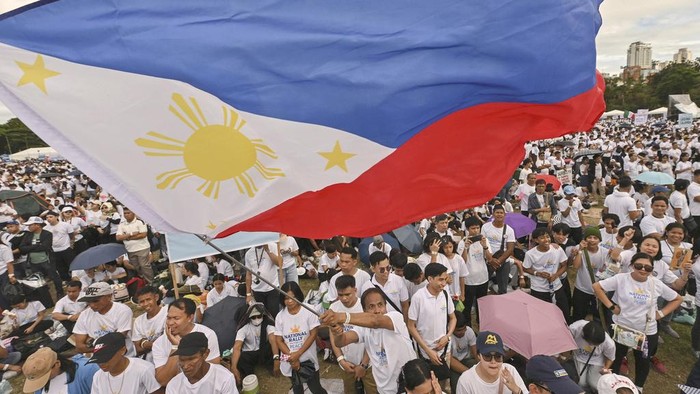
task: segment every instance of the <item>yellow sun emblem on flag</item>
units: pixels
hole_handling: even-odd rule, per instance
[[[249,139],[240,131],[246,123],[235,110],[223,106],[223,124],[209,124],[204,116],[196,99],[191,97],[188,102],[181,94],[172,94],[174,105],[169,105],[169,111],[194,132],[185,142],[154,131],[146,133],[153,139],[139,138],[134,141],[139,146],[151,150],[144,153],[149,156],[183,156],[184,167],[159,174],[156,178],[158,189],[174,189],[182,180],[195,176],[205,181],[196,189],[207,197],[218,199],[221,182],[229,180],[234,181],[240,193],[252,198],[259,191],[248,171],[253,167],[266,181],[285,176],[281,169],[266,167],[259,159],[259,153],[273,159],[279,158],[272,149],[263,143],[262,139]]]

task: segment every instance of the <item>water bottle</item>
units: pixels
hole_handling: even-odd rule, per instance
[[[355,393],[358,394],[365,394],[364,384],[362,380],[356,380],[355,383]]]

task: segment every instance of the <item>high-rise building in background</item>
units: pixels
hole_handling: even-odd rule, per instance
[[[652,66],[652,48],[650,43],[644,43],[638,41],[630,44],[627,54],[627,67],[639,67],[642,69],[650,69]]]
[[[694,60],[693,59],[692,51],[691,51],[687,48],[680,48],[676,54],[674,54],[673,58],[673,62],[676,63],[681,63]]]

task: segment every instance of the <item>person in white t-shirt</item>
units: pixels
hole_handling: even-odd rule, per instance
[[[172,354],[172,358],[176,359],[181,372],[172,378],[166,388],[166,394],[198,394],[202,393],[221,394],[239,394],[233,374],[222,366],[210,362],[212,345],[208,336],[201,332],[195,331],[183,336],[178,347]]]
[[[304,295],[297,282],[287,282],[280,287],[287,295],[283,301],[285,308],[279,312],[275,319],[275,334],[278,347],[281,353],[281,373],[291,379],[294,394],[301,394],[305,391],[303,385],[297,384],[293,376],[303,365],[309,365],[313,371],[306,379],[306,383],[310,391],[314,394],[327,394],[326,390],[321,386],[320,381],[319,365],[317,355],[316,339],[319,323],[318,317],[295,300],[304,300]]]
[[[145,286],[137,291],[136,296],[139,305],[145,312],[135,319],[131,336],[133,342],[138,356],[143,357],[147,361],[153,363],[153,356],[152,351],[155,341],[164,334],[167,315],[167,308],[160,305],[160,292],[152,286]]]
[[[448,345],[456,324],[456,319],[454,311],[454,304],[445,289],[448,275],[445,267],[437,263],[432,263],[427,265],[424,271],[428,283],[425,288],[418,291],[411,299],[408,315],[407,325],[409,332],[419,348],[419,355],[428,361],[430,367],[444,388],[450,375],[446,360],[449,349]]]
[[[460,255],[456,253],[457,247],[457,243],[450,237],[443,237],[443,242],[439,251],[447,258],[452,270],[448,277],[448,281],[449,291],[454,301],[464,301],[465,297],[464,294],[465,278],[470,274],[464,260]]]
[[[207,293],[206,302],[206,308],[209,309],[220,301],[230,296],[234,297],[238,297],[238,294],[233,286],[227,285],[224,275],[217,273],[212,277],[213,288]]]
[[[330,279],[335,273],[335,271],[339,257],[339,254],[336,246],[332,243],[327,243],[324,248],[325,252],[319,259],[318,268],[318,276],[320,283]]]
[[[273,362],[273,376],[280,377],[280,358],[276,338],[274,334],[275,329],[274,320],[261,303],[254,303],[247,308],[241,321],[239,321],[234,344],[232,349],[231,370],[235,377],[237,382],[241,382],[245,377],[254,373],[257,365],[263,363],[272,356]]]
[[[487,262],[491,260],[491,251],[488,239],[481,234],[482,222],[477,218],[472,216],[463,221],[467,231],[467,235],[464,241],[464,250],[462,254],[469,274],[465,277],[464,304],[464,309],[463,313],[467,321],[467,325],[471,326],[471,313],[472,307],[477,303],[479,298],[487,295],[488,291],[488,282],[489,276]],[[479,315],[478,308],[476,308],[476,313],[477,323],[479,320]]]
[[[167,309],[166,326],[164,332],[153,344],[152,350],[153,360],[156,370],[156,378],[162,386],[166,386],[178,373],[180,369],[178,362],[178,358],[174,353],[183,338],[188,334],[195,332],[200,332],[204,334],[208,340],[209,350],[205,358],[207,362],[214,364],[220,364],[220,355],[218,339],[216,333],[208,327],[194,323],[194,319],[196,308],[195,302],[187,298],[180,298],[171,303]]]
[[[532,173],[527,175],[526,182],[519,185],[515,193],[517,199],[520,203],[520,212],[524,215],[528,216],[528,210],[529,198],[530,194],[534,193],[535,189],[536,175]]]
[[[276,242],[251,248],[246,252],[244,257],[245,265],[259,276],[271,283],[275,286],[279,286],[279,271],[282,266],[283,260],[279,256]],[[246,303],[249,304],[253,301],[263,303],[274,318],[277,314],[280,307],[280,297],[278,292],[269,285],[247,271],[246,272],[245,282],[247,291],[246,296]]]
[[[368,256],[377,251],[380,251],[384,253],[388,256],[390,255],[392,248],[388,243],[386,243],[381,235],[373,236],[373,242],[368,245]]]
[[[148,394],[156,392],[161,386],[155,378],[155,372],[153,364],[139,358],[126,357],[126,340],[123,334],[115,332],[100,337],[95,343],[95,348],[91,358],[86,363],[97,363],[101,368],[94,374],[91,394],[106,394],[121,393]]]
[[[630,225],[641,215],[641,211],[638,207],[636,201],[630,195],[632,184],[631,178],[627,176],[620,177],[618,188],[611,194],[606,197],[604,203],[603,214],[610,213],[616,214],[620,220],[620,226],[622,227]]]
[[[301,259],[299,251],[299,247],[294,237],[289,236],[285,234],[280,234],[279,243],[279,250],[283,261],[282,265],[282,269],[284,273],[284,282],[293,281],[298,282],[298,274],[297,267],[301,265]]]
[[[664,196],[657,196],[651,198],[651,208],[652,210],[651,215],[645,216],[640,223],[640,227],[643,236],[652,235],[660,239],[663,235],[668,224],[676,222],[675,218],[666,215],[668,204],[668,199]]]
[[[435,375],[430,369],[427,363],[422,359],[409,360],[401,369],[401,372],[399,376],[399,386],[404,388],[406,394],[444,394],[439,382]]]
[[[393,311],[387,312],[385,296],[378,289],[370,288],[360,297],[364,312],[358,313],[327,311],[320,317],[323,324],[329,326],[335,345],[342,347],[355,343],[363,343],[368,353],[378,391],[383,394],[394,393],[398,392],[398,385],[397,381],[403,365],[416,357],[404,319],[400,313]],[[349,324],[354,327],[350,330],[344,330],[344,324]]]
[[[341,348],[335,345],[332,334],[331,337],[331,346],[340,367],[345,372],[342,376],[344,388],[344,392],[351,393],[355,391],[355,383],[359,378],[363,383],[366,392],[371,393],[376,393],[377,389],[371,368],[367,369],[365,367],[369,365],[369,355],[365,349],[365,345],[361,343],[355,343],[347,345]],[[357,290],[354,276],[348,275],[344,275],[336,279],[335,283],[338,300],[329,306],[329,310],[336,312],[360,313],[363,312],[361,304],[357,294]],[[345,331],[351,330],[355,327],[347,323],[344,327]]]
[[[52,247],[54,252],[53,257],[57,270],[60,275],[62,280],[66,281],[70,279],[69,272],[70,264],[75,257],[75,253],[72,248],[75,237],[75,230],[73,226],[65,222],[59,221],[59,213],[50,210],[46,215],[46,225],[44,229],[52,233],[53,237]]]
[[[582,215],[583,211],[583,207],[581,201],[575,196],[576,192],[574,186],[568,185],[563,188],[563,190],[565,197],[557,202],[558,209],[562,216],[561,223],[567,224],[571,228],[570,237],[577,243],[581,241],[582,237],[582,227],[585,222]]]
[[[388,310],[394,310],[406,316],[408,315],[409,301],[408,291],[402,278],[390,272],[391,268],[388,256],[382,252],[378,251],[370,255],[370,266],[374,276],[361,287],[360,294],[370,288],[376,288],[381,289],[388,299]]]
[[[344,247],[340,252],[339,259],[337,265],[341,272],[336,273],[329,281],[328,293],[326,298],[331,302],[335,301],[337,298],[337,292],[335,282],[340,276],[347,275],[352,275],[355,279],[355,285],[359,292],[363,289],[365,284],[371,280],[370,275],[365,271],[357,268],[358,260],[358,253],[356,249],[352,247]]]
[[[80,315],[87,307],[86,303],[78,301],[82,287],[81,281],[72,280],[67,283],[66,288],[66,296],[57,301],[51,316],[53,320],[61,322],[70,335],[73,333],[73,329]]]
[[[85,302],[89,307],[81,313],[73,330],[75,337],[75,348],[82,353],[93,353],[93,341],[110,332],[120,332],[128,339],[132,324],[133,312],[127,305],[112,302],[113,291],[110,285],[104,282],[98,282],[87,287],[84,291],[84,296],[78,299],[79,302]],[[127,340],[128,356],[136,355],[133,346],[130,340]]]
[[[11,297],[10,301],[12,308],[10,312],[15,319],[16,323],[19,327],[7,336],[9,337],[18,336],[22,337],[36,332],[40,332],[50,328],[53,324],[53,320],[44,320],[47,314],[46,309],[40,301],[28,301],[24,295]]]
[[[486,262],[496,271],[496,278],[498,286],[498,294],[506,294],[509,280],[510,268],[510,263],[507,259],[512,256],[516,241],[514,230],[505,223],[505,208],[501,205],[495,205],[493,208],[493,221],[485,223],[481,229],[481,234],[488,240],[492,254],[491,259]]]
[[[656,277],[652,276],[654,269],[653,259],[650,255],[640,252],[631,257],[631,263],[633,268],[632,272],[619,274],[612,277],[593,284],[593,288],[597,297],[604,307],[612,311],[614,323],[646,334],[646,351],[633,350],[635,358],[635,385],[639,388],[643,388],[650,369],[650,360],[656,353],[658,346],[658,334],[656,321],[671,313],[679,307],[682,301],[682,297]],[[616,342],[615,362],[611,365],[613,372],[619,373],[623,358],[627,355],[629,347]],[[657,309],[658,298],[662,298],[669,303],[662,309]],[[609,299],[606,292],[615,291],[612,301]]]
[[[584,230],[584,239],[580,242],[579,246],[571,250],[571,255],[573,258],[573,266],[577,271],[576,280],[572,298],[573,308],[571,321],[577,321],[585,318],[590,312],[593,316],[597,316],[598,307],[592,287],[591,275],[595,279],[597,273],[605,271],[609,257],[609,251],[599,246],[601,238],[600,231],[597,227],[589,226]],[[588,267],[589,263],[593,272],[591,273]]]
[[[225,259],[220,254],[212,260],[216,262],[216,269],[217,273],[224,275],[228,280],[232,279],[235,274],[232,266],[230,262]]]
[[[615,343],[598,321],[579,320],[569,325],[569,329],[577,345],[577,349],[573,351],[574,361],[577,370],[579,374],[579,385],[584,389],[592,391],[597,387],[600,377],[604,374],[612,372],[611,367],[615,357]]]
[[[567,269],[567,256],[562,248],[551,244],[551,237],[547,228],[539,227],[534,230],[532,234],[532,239],[536,242],[537,246],[527,251],[523,263],[523,267],[525,272],[530,275],[531,280],[530,295],[546,302],[554,303],[558,306],[566,320],[569,320],[570,307],[561,282],[560,277]]]
[[[683,179],[674,181],[674,191],[670,194],[669,201],[670,209],[673,213],[674,217],[678,223],[683,223],[684,219],[691,217],[689,206],[688,198],[686,194],[690,182],[686,180]]]
[[[450,377],[451,393],[457,393],[456,389],[459,378],[465,371],[474,366],[477,362],[476,335],[474,331],[467,323],[466,316],[460,313],[456,313],[456,325],[451,339],[450,364]]]
[[[458,381],[456,394],[523,394],[528,392],[525,383],[516,369],[511,365],[503,362],[505,351],[501,337],[497,333],[484,330],[479,333],[476,343],[479,363],[462,374]]]

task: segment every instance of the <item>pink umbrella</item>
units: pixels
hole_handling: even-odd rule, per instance
[[[561,187],[561,182],[557,177],[552,175],[538,174],[535,179],[543,179],[548,184],[552,184],[553,188],[555,191],[560,189]]]
[[[569,330],[562,313],[555,304],[542,301],[520,290],[503,295],[490,295],[479,299],[478,304],[480,316],[480,329],[494,331],[500,335],[505,345],[528,359],[535,355],[553,355],[578,348]]]

